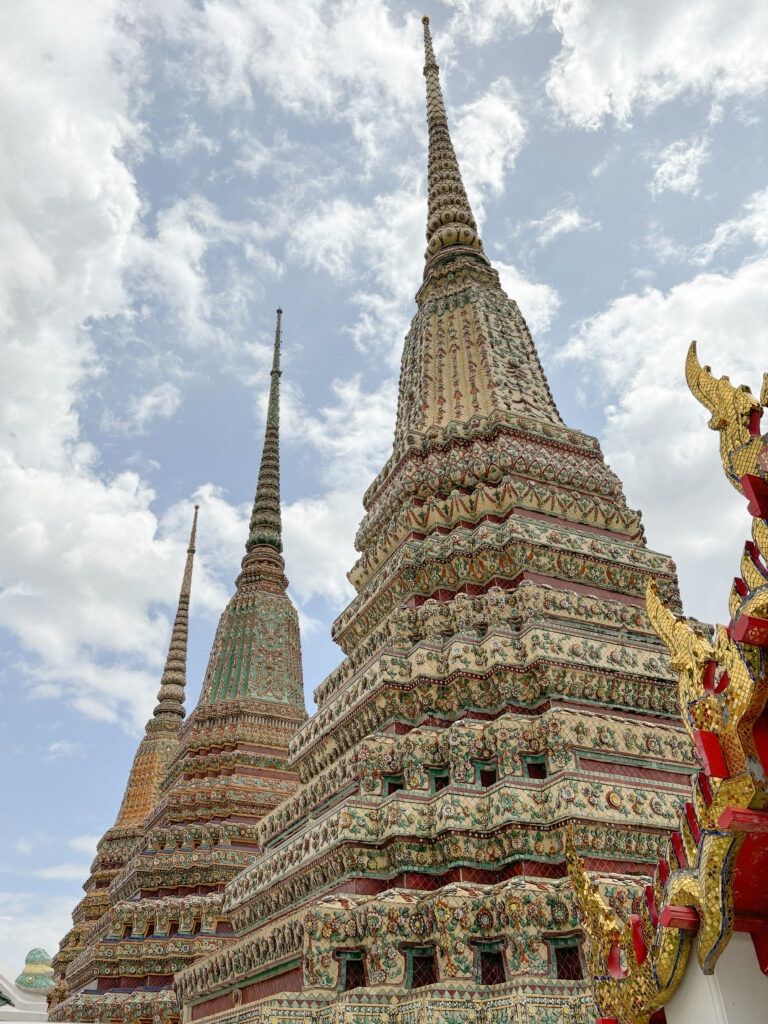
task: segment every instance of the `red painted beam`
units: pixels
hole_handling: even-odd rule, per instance
[[[695,813],[693,804],[689,801],[685,803],[685,817],[692,834],[694,842],[698,845],[701,833],[700,828]]]
[[[633,948],[638,965],[642,965],[646,958],[647,954],[647,949],[642,932],[640,917],[634,913],[629,916],[631,928]]]
[[[768,917],[760,914],[736,914],[734,918],[734,931],[756,933],[754,932],[768,931]]]
[[[698,782],[703,797],[708,807],[710,806],[713,800],[713,796],[708,777],[703,771],[698,774]]]
[[[668,864],[666,860],[661,859],[658,863],[658,867],[659,875],[661,880],[662,886],[666,885],[670,872]]]
[[[684,869],[688,867],[688,865],[682,840],[680,834],[676,832],[671,836],[671,844],[678,863],[679,867]]]
[[[651,885],[645,886],[646,901],[649,915],[654,927],[658,924],[658,915],[653,888]]]
[[[732,639],[739,643],[747,643],[754,646],[763,647],[768,647],[768,619],[741,614],[737,619],[732,630]]]
[[[768,812],[734,807],[727,807],[722,813],[718,820],[719,827],[732,831],[741,832],[757,835],[763,835],[768,834]]]
[[[693,741],[695,745],[696,751],[707,774],[719,778],[729,778],[730,775],[718,734],[709,730],[693,729]]]
[[[659,925],[666,927],[674,927],[685,930],[693,931],[697,931],[699,927],[699,916],[695,909],[686,906],[670,905],[666,905],[662,910],[659,916]]]

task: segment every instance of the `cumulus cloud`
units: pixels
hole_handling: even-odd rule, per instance
[[[71,838],[68,842],[69,847],[77,852],[95,856],[97,846],[100,836],[96,835],[82,835]]]
[[[127,273],[136,294],[132,298],[135,303],[141,296],[159,301],[181,327],[185,341],[198,345],[213,342],[226,346],[229,342],[232,326],[249,314],[249,287],[255,279],[254,271],[249,271],[249,261],[258,259],[259,276],[271,275],[276,279],[281,272],[280,263],[264,248],[263,243],[274,236],[276,229],[247,218],[227,218],[215,203],[201,194],[196,193],[175,201],[157,213],[154,233],[135,232],[129,240]],[[209,262],[215,252],[218,260],[234,251],[247,257],[239,267],[229,263],[226,274],[212,287]]]
[[[532,230],[536,235],[537,244],[541,247],[546,246],[559,237],[565,234],[577,231],[601,230],[601,224],[583,215],[576,206],[570,205],[550,210],[543,218],[526,221],[521,227],[521,230]]]
[[[678,140],[660,151],[654,161],[654,177],[649,187],[654,197],[666,191],[673,191],[685,195],[694,196],[698,194],[701,168],[710,155],[710,140],[705,136],[690,140]]]
[[[623,480],[630,504],[641,504],[650,545],[672,555],[678,563],[684,604],[688,613],[709,621],[727,619],[727,594],[750,526],[744,500],[727,484],[720,464],[718,439],[706,426],[709,415],[688,392],[684,377],[684,359],[690,339],[698,339],[700,360],[711,364],[716,375],[726,373],[736,382],[759,388],[767,350],[759,345],[768,315],[768,259],[760,258],[729,274],[700,274],[665,293],[655,288],[613,300],[605,310],[582,323],[565,348],[563,357],[581,365],[584,374],[604,386],[608,403],[601,438],[607,459]]]
[[[385,352],[392,368],[399,364],[403,327],[412,316],[414,282],[418,282],[423,264],[424,232],[426,217],[422,180],[417,171],[409,171],[407,184],[375,197],[372,204],[359,204],[342,197],[319,205],[293,225],[288,245],[288,258],[328,273],[339,282],[355,279],[356,288],[351,298],[359,310],[358,319],[347,328],[355,343],[363,350],[375,345]]]
[[[710,240],[696,248],[693,259],[696,264],[708,265],[719,254],[740,243],[748,241],[764,251],[768,246],[768,188],[752,194],[744,203],[740,215],[729,219],[718,225]]]
[[[510,33],[527,32],[544,20],[560,37],[560,50],[551,62],[546,78],[547,91],[558,113],[580,128],[597,129],[608,117],[627,125],[637,110],[648,111],[679,97],[708,96],[717,104],[728,99],[744,99],[763,93],[768,82],[768,55],[755,41],[763,38],[768,30],[768,10],[764,5],[744,0],[725,6],[718,0],[647,0],[643,3],[619,4],[588,0],[448,0],[454,11],[449,34],[460,32],[480,44]]]
[[[738,0],[726,6],[718,0],[700,0],[694,6],[687,0],[650,0],[641,4],[607,4],[592,0],[554,0],[547,4],[554,28],[561,34],[561,48],[548,71],[547,92],[561,114],[578,127],[595,129],[609,116],[626,125],[636,109],[649,110],[678,97],[708,95],[717,100],[758,95],[768,84],[768,54],[753,42],[768,32],[768,8],[751,0]]]
[[[553,6],[552,0],[446,0],[446,4],[454,12],[446,32],[448,39],[459,35],[469,38],[473,43],[482,45],[498,38],[500,33],[512,31],[524,32],[530,30],[539,18],[550,13]]]
[[[4,142],[0,165],[0,239],[6,258],[0,261],[0,464],[4,496],[0,516],[0,626],[14,634],[23,646],[16,668],[34,696],[63,699],[87,715],[140,728],[149,712],[168,639],[191,518],[191,502],[180,502],[161,517],[152,510],[156,495],[137,472],[105,472],[96,445],[84,436],[79,410],[82,397],[107,369],[96,330],[100,323],[140,322],[150,316],[141,301],[152,297],[184,325],[183,340],[230,338],[223,328],[244,313],[244,275],[233,275],[214,297],[205,263],[213,247],[252,254],[264,232],[254,221],[228,219],[213,202],[194,193],[160,210],[152,234],[143,227],[142,206],[128,158],[147,143],[135,93],[143,71],[137,32],[129,35],[117,0],[87,18],[72,20],[69,10],[20,4],[14,18],[14,43],[7,48],[0,122]],[[165,381],[137,395],[125,394],[124,428],[143,433],[156,418],[173,416],[183,398],[178,384]],[[208,568],[204,539],[197,561],[193,601],[198,609],[219,611],[223,589]],[[49,756],[63,757],[73,752],[63,742],[50,748]],[[260,273],[270,270],[269,260],[259,260]]]
[[[454,126],[452,133],[464,180],[470,196],[477,195],[481,200],[484,190],[496,195],[503,191],[507,172],[512,169],[525,139],[525,123],[519,111],[519,100],[511,81],[505,76],[493,82],[485,94],[460,108],[452,119]],[[475,202],[475,213],[479,216],[481,211],[479,202]]]
[[[364,392],[359,377],[333,382],[334,400],[315,415],[305,412],[300,416],[288,414],[289,435],[291,419],[300,428],[304,440],[312,446],[324,463],[324,477],[329,486],[322,494],[299,499],[283,508],[283,527],[292,585],[300,602],[316,596],[323,597],[336,610],[354,593],[345,576],[357,557],[352,542],[363,514],[362,495],[390,453],[396,406],[396,385],[394,379],[385,380],[374,392]]]
[[[59,941],[71,925],[71,912],[77,897],[77,889],[73,887],[72,891],[53,895],[47,891],[50,887],[46,886],[41,893],[23,892],[0,892],[0,957],[10,965],[16,973],[23,969],[23,958],[25,951],[35,947],[42,947],[52,956],[58,949]],[[87,876],[87,871],[72,881],[81,882]]]
[[[88,877],[88,866],[83,864],[68,862],[49,866],[44,868],[38,869],[32,872],[35,876],[43,879],[63,881],[79,881]]]
[[[83,752],[84,748],[83,744],[66,740],[61,740],[50,743],[46,755],[46,760],[52,760],[77,756]]]
[[[170,418],[177,410],[181,402],[181,392],[176,385],[167,382],[157,386],[141,396],[135,396],[131,399],[130,408],[131,421],[138,432],[145,432],[152,420],[156,418]]]
[[[161,32],[168,42],[179,46],[177,74],[186,76],[193,67],[196,82],[214,105],[253,104],[254,89],[258,86],[286,110],[303,117],[323,116],[347,123],[369,161],[376,161],[386,150],[386,145],[401,129],[403,112],[411,112],[424,93],[419,73],[421,58],[417,15],[409,14],[397,24],[385,2],[365,0],[299,0],[289,5],[277,0],[264,0],[255,6],[225,1],[200,6],[187,0],[146,11],[146,28],[149,33]]]
[[[546,284],[532,282],[524,276],[520,270],[514,266],[495,260],[494,265],[499,273],[502,285],[509,296],[517,302],[533,334],[543,333],[548,330],[560,306],[560,298],[556,289]]]

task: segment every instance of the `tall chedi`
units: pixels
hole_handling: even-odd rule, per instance
[[[576,1024],[594,1021],[594,1004],[584,974],[583,940],[566,866],[566,837],[572,828],[577,850],[617,912],[626,914],[674,828],[691,769],[691,746],[680,724],[673,676],[644,609],[645,586],[651,578],[674,605],[680,604],[672,560],[647,548],[639,513],[627,508],[620,482],[605,463],[597,440],[562,424],[525,321],[485,255],[452,147],[429,31],[425,18],[429,185],[426,263],[415,316],[404,344],[393,454],[364,496],[365,514],[355,542],[361,555],[349,576],[358,593],[332,628],[346,659],[315,691],[318,710],[291,741],[291,762],[303,785],[259,824],[262,855],[226,887],[224,907],[239,936],[233,945],[180,972],[175,982],[187,1020],[233,1021],[249,1003],[248,1020],[289,1024],[344,1020],[356,1024],[476,1021]]]
[[[83,886],[86,894],[73,911],[73,927],[63,940],[53,962],[57,984],[49,999],[54,1003],[65,997],[68,990],[66,975],[70,964],[93,940],[93,925],[101,919],[110,908],[109,885],[138,848],[145,820],[157,802],[164,772],[178,745],[179,730],[184,717],[184,700],[190,600],[197,522],[199,506],[195,505],[193,520],[176,614],[156,705],[136,753],[115,824],[100,838],[89,878]]]
[[[174,972],[232,941],[232,928],[223,906],[223,885],[251,862],[259,849],[258,821],[295,790],[298,777],[285,766],[290,738],[307,717],[304,705],[298,615],[286,592],[281,530],[278,446],[281,314],[278,310],[263,453],[246,548],[234,594],[219,621],[198,705],[179,731],[178,743],[164,766],[156,801],[124,801],[121,811],[140,823],[140,838],[109,879],[102,912],[85,937],[82,951],[70,962],[50,1015],[54,1020],[153,1022],[178,1020],[179,1009],[172,987]],[[160,690],[161,709],[179,698],[179,676],[171,673]]]

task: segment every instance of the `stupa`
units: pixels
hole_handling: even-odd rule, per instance
[[[424,275],[403,353],[393,453],[364,496],[365,515],[355,541],[360,556],[348,576],[358,592],[332,628],[345,660],[314,692],[319,709],[291,738],[289,763],[302,785],[258,822],[259,857],[225,886],[223,910],[238,934],[235,941],[178,972],[175,985],[186,1021],[381,1024],[473,1021],[586,1024],[596,1011],[586,973],[581,928],[566,864],[567,835],[609,906],[625,917],[674,831],[694,762],[691,744],[677,713],[676,679],[644,608],[644,594],[650,579],[673,610],[680,606],[672,559],[647,547],[639,513],[627,507],[620,482],[605,462],[597,440],[562,423],[525,321],[485,254],[451,142],[427,18],[423,19],[429,143],[427,236]]]
[[[27,952],[23,969],[14,981],[13,973],[4,963],[0,962],[0,1024],[20,1024],[47,1021],[47,1008],[46,995],[53,985],[53,971],[50,957],[43,948],[36,947]]]
[[[184,634],[172,642],[155,717],[176,716],[178,739],[161,759],[153,761],[140,746],[115,829],[137,829],[119,864],[104,865],[103,845],[117,840],[112,829],[101,843],[91,879],[100,887],[99,915],[79,934],[77,947],[68,938],[57,960],[58,982],[49,1017],[58,1021],[177,1021],[179,1010],[172,987],[174,972],[232,941],[232,927],[223,906],[223,886],[252,861],[258,849],[258,820],[296,790],[297,776],[286,764],[290,738],[307,717],[304,705],[298,615],[286,592],[281,532],[279,472],[279,401],[281,313],[278,309],[264,446],[245,553],[234,594],[220,618],[197,707],[181,725],[191,549],[179,608]],[[108,866],[110,874],[102,880],[98,872]]]
[[[27,953],[23,970],[15,980],[16,986],[28,992],[37,993],[46,993],[53,985],[53,971],[51,958],[43,948],[35,947]]]
[[[131,858],[138,853],[145,819],[157,802],[162,778],[169,761],[178,746],[179,729],[184,717],[184,697],[189,610],[198,510],[196,505],[177,608],[157,702],[135,756],[115,823],[99,841],[89,877],[83,887],[86,894],[73,911],[73,926],[62,941],[53,962],[57,983],[48,1000],[54,1005],[68,996],[72,975],[67,979],[70,964],[88,948],[93,952],[96,933],[104,924],[111,905],[109,891],[112,882]]]

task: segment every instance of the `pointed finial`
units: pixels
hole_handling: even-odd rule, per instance
[[[435,59],[429,27],[429,17],[425,15],[422,19],[424,30],[425,62],[423,73],[426,79],[427,117],[429,134],[427,248],[425,257],[428,261],[444,248],[460,245],[482,253],[482,243],[477,232],[477,227],[461,177],[457,160],[448,129],[447,119],[439,79],[439,69]]]
[[[184,695],[186,679],[186,660],[188,636],[189,607],[193,564],[199,507],[196,503],[194,509],[193,522],[189,542],[186,561],[175,619],[160,688],[157,695],[158,701],[153,713],[155,717],[169,715],[184,718]]]
[[[257,553],[273,561],[278,560],[282,568],[280,553],[282,549],[280,496],[279,457],[279,390],[282,310],[277,308],[277,314],[265,436],[256,494],[249,526],[249,535],[246,544],[247,554],[243,564],[253,560]]]

